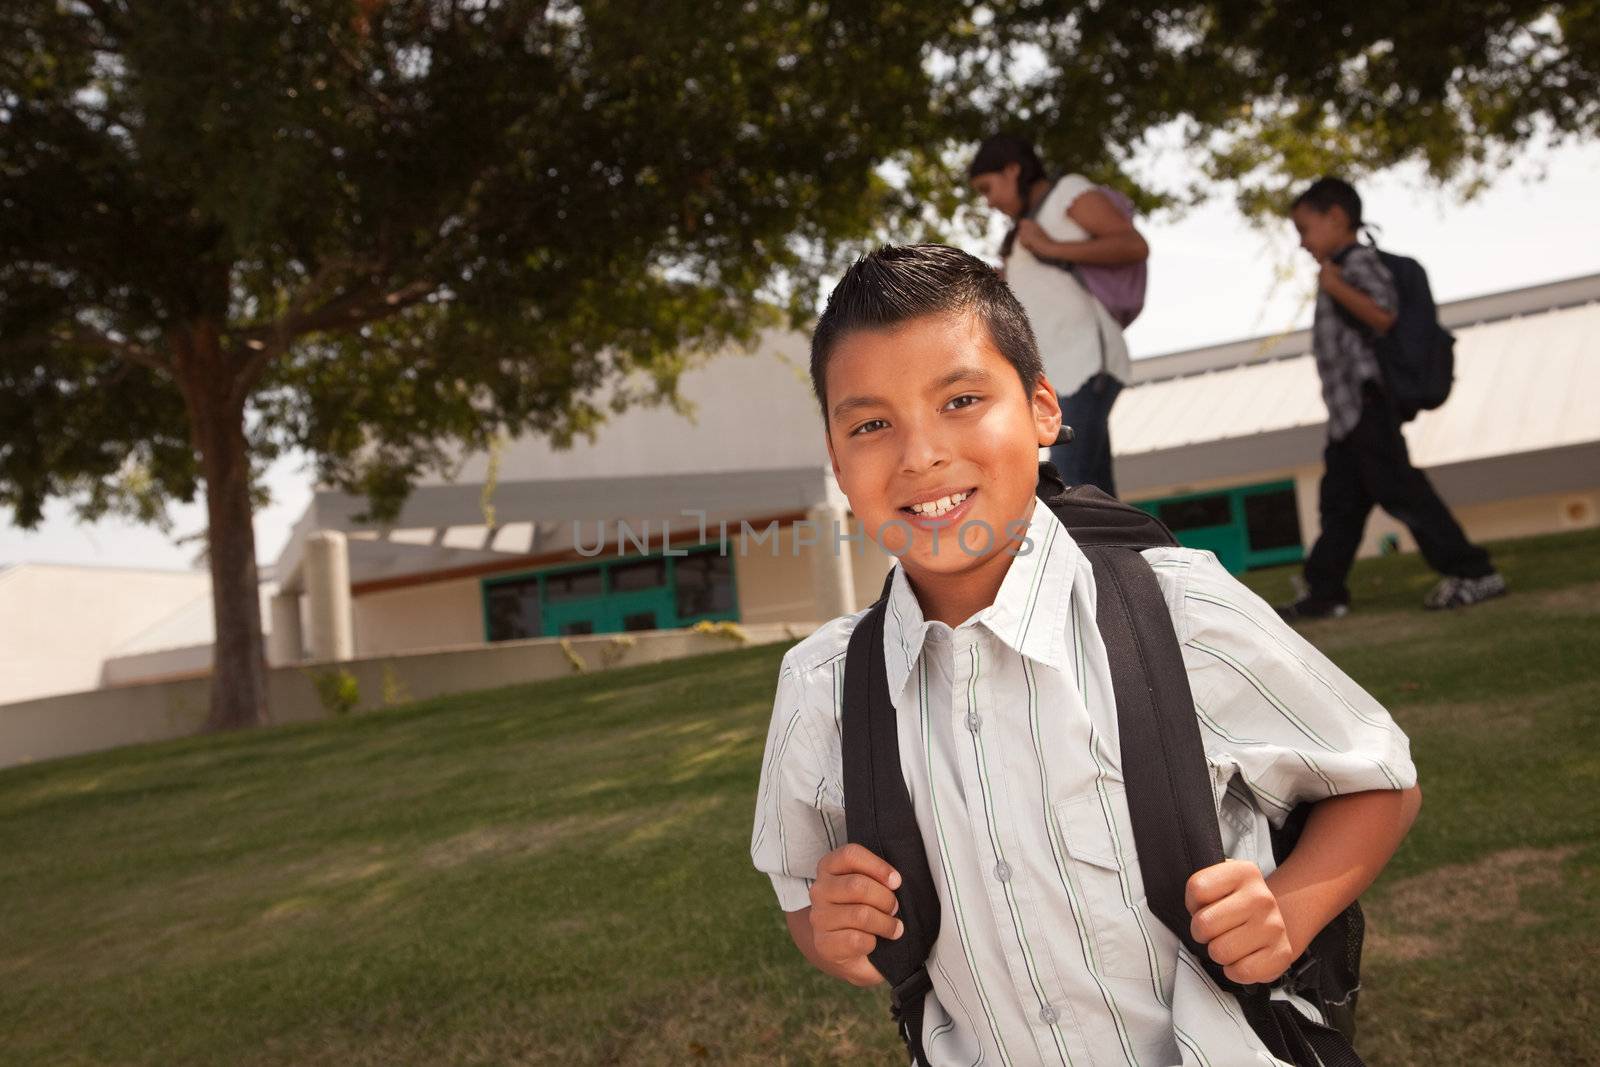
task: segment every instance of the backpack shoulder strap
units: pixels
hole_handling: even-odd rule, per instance
[[[1091,545],[1083,549],[1092,564],[1096,585],[1096,620],[1112,669],[1123,773],[1131,823],[1150,909],[1204,965],[1220,974],[1202,946],[1193,939],[1185,899],[1186,882],[1194,872],[1224,860],[1212,789],[1182,655],[1164,598],[1152,570],[1136,550]]]
[[[880,939],[868,957],[891,986],[891,1012],[917,1065],[928,1064],[921,1042],[924,1000],[932,984],[925,966],[940,929],[940,907],[929,864],[901,767],[896,716],[884,665],[884,617],[894,574],[892,568],[881,596],[861,618],[851,636],[846,657],[842,715],[842,759],[847,838],[884,859],[900,873],[902,882],[896,894],[905,931],[898,940]]]
[[[1097,546],[1141,549],[1150,547],[1175,546],[1179,543],[1169,529],[1155,516],[1137,507],[1122,502],[1091,485],[1066,487],[1054,465],[1048,462],[1040,462],[1037,494],[1068,530],[1074,542],[1082,548]]]
[[[1225,860],[1208,768],[1181,651],[1166,603],[1152,569],[1135,548],[1093,544],[1083,549],[1093,568],[1096,584],[1096,621],[1111,664],[1125,793],[1149,907],[1221,988],[1235,994],[1249,1024],[1273,1055],[1289,1063],[1333,1067],[1363,1067],[1344,1034],[1306,1019],[1289,1003],[1272,1000],[1268,986],[1243,986],[1227,978],[1222,968],[1192,936],[1185,895],[1188,878],[1197,871]]]

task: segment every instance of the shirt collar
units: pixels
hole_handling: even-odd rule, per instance
[[[1036,500],[1028,523],[1026,551],[1014,556],[993,603],[961,625],[983,625],[1017,653],[1058,670],[1068,670],[1066,623],[1080,550],[1051,508]],[[931,623],[926,620],[902,566],[897,563],[886,607],[884,638],[885,668],[891,694],[899,697],[920,655]]]

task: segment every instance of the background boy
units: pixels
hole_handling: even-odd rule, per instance
[[[886,616],[884,657],[901,736],[901,762],[941,902],[941,931],[928,964],[934,988],[925,1005],[924,1047],[933,1063],[1272,1064],[1237,1009],[1146,908],[1122,784],[1110,669],[1095,624],[1091,565],[1049,509],[1035,504],[1038,448],[1055,440],[1061,414],[1020,305],[989,266],[952,248],[884,248],[858,261],[836,288],[813,337],[812,372],[835,474],[866,530],[899,557]],[[1223,570],[1209,553],[1166,547],[1144,553],[1158,575],[1183,649],[1214,779],[1227,862],[1195,873],[1187,888],[1195,935],[1236,982],[1276,979],[1316,933],[1377,877],[1421,803],[1405,737],[1383,709]],[[894,870],[859,846],[844,845],[839,722],[845,649],[859,615],[832,620],[785,655],[764,759],[752,844],[754,865],[770,875],[796,946],[818,969],[861,986],[882,981],[867,957],[879,938],[899,936]],[[1318,802],[1294,853],[1274,870],[1265,822],[1305,799]],[[963,525],[1004,535],[959,542]]]
[[[1313,348],[1328,414],[1328,441],[1319,498],[1321,532],[1304,565],[1305,595],[1278,610],[1286,620],[1340,617],[1347,613],[1350,597],[1347,579],[1373,505],[1381,506],[1409,529],[1426,561],[1443,576],[1423,601],[1430,610],[1465,606],[1506,593],[1506,584],[1483,549],[1472,544],[1424,474],[1411,464],[1400,424],[1384,393],[1374,339],[1393,327],[1398,306],[1395,282],[1375,250],[1357,243],[1363,209],[1355,187],[1339,179],[1324,176],[1294,200],[1290,213],[1302,246],[1320,264],[1319,287],[1313,326]]]

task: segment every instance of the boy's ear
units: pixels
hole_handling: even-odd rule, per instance
[[[1037,432],[1037,443],[1042,446],[1049,446],[1055,443],[1063,422],[1063,418],[1057,393],[1045,375],[1041,374],[1037,379],[1030,398]]]

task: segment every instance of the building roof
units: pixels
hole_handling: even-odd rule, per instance
[[[1134,385],[1235,366],[1265,362],[1311,353],[1311,335],[1307,328],[1137,358],[1133,362]],[[1453,332],[1475,325],[1536,313],[1584,305],[1600,300],[1600,273],[1446,302],[1438,306],[1440,322]]]
[[[1438,467],[1486,458],[1570,447],[1600,441],[1600,423],[1586,407],[1586,399],[1600,393],[1600,274],[1441,305],[1441,320],[1456,333],[1456,381],[1450,399],[1441,409],[1422,413],[1406,430],[1414,461],[1422,467]],[[1123,392],[1113,410],[1111,434],[1119,465],[1134,474],[1129,488],[1203,478],[1204,453],[1248,441],[1258,446],[1260,467],[1287,466],[1314,458],[1322,440],[1326,415],[1307,330],[1183,352],[1138,361],[1135,384]]]
[[[575,552],[579,539],[587,550],[603,536],[609,547],[624,538],[647,539],[656,550],[669,531],[676,546],[698,531],[703,512],[710,539],[717,540],[719,520],[790,518],[821,502],[842,499],[828,469],[819,465],[794,468],[641,476],[621,473],[586,479],[526,479],[497,483],[492,496],[497,525],[492,530],[484,521],[483,484],[434,485],[416,488],[392,526],[380,529],[358,518],[364,502],[337,492],[319,491],[292,533],[277,566],[285,589],[298,589],[296,568],[307,537],[319,530],[343,530],[349,535],[351,582],[357,586],[420,573],[481,571]]]
[[[686,373],[680,387],[692,415],[665,408],[631,408],[603,427],[596,440],[559,451],[536,437],[512,442],[497,456],[464,456],[454,480],[433,479],[418,486],[391,527],[360,520],[365,503],[335,491],[318,490],[277,562],[284,589],[298,588],[298,566],[307,536],[320,529],[350,533],[351,579],[358,587],[418,574],[467,573],[572,552],[575,521],[588,539],[594,520],[626,520],[635,531],[648,522],[656,538],[667,521],[676,533],[694,522],[682,509],[704,509],[710,521],[790,515],[841,497],[830,473],[806,369],[805,337],[775,330],[753,354],[723,354]],[[1583,398],[1600,394],[1600,278],[1599,274],[1441,304],[1440,319],[1457,334],[1457,383],[1448,405],[1420,417],[1406,429],[1417,464],[1430,467],[1600,442],[1600,422],[1579,408]],[[1305,330],[1142,358],[1111,416],[1119,486],[1135,495],[1144,487],[1224,477],[1317,461],[1326,416]],[[495,529],[485,522],[484,485],[493,469]]]

